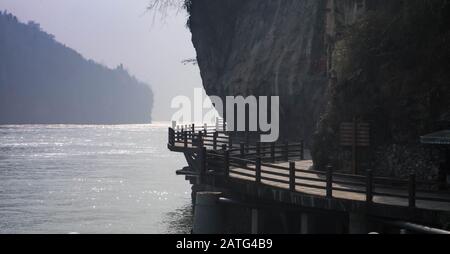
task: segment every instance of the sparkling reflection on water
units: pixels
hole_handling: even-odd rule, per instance
[[[167,127],[160,125],[83,126],[67,125],[26,125],[24,126],[0,126],[0,233],[189,233],[191,226],[190,188],[184,179],[175,175],[175,170],[182,168],[186,162],[181,155],[168,152],[166,145],[167,141]]]

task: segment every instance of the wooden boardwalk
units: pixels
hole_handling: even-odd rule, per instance
[[[392,189],[384,187],[386,188],[374,189],[380,191],[380,192],[406,196],[405,198],[395,197],[389,197],[374,195],[373,198],[373,204],[379,204],[409,207],[409,202],[407,197],[409,193],[405,190]],[[333,191],[332,198],[359,201],[366,201],[365,187],[358,187],[335,183],[333,183],[333,188],[342,189],[346,189],[347,191],[341,190],[337,191]],[[309,180],[296,180],[297,187],[296,185],[295,191],[303,194],[326,197],[326,184],[327,183]],[[435,210],[450,211],[450,202],[425,201],[419,200],[416,204],[416,208],[430,209]],[[230,171],[230,177],[242,180],[256,182],[256,172],[242,168],[232,168]],[[286,171],[265,166],[262,166],[262,178],[272,178],[287,182],[289,181],[289,177],[277,175],[263,172],[270,172],[278,174],[282,174]],[[287,183],[282,183],[278,181],[265,180],[261,180],[262,184],[288,190],[290,189],[290,185]],[[302,161],[296,161],[296,168],[307,171],[313,169],[313,162],[310,160],[304,160]],[[309,173],[305,172],[297,172],[296,176],[307,178],[311,178],[324,181],[324,177],[319,175],[314,172]],[[436,194],[430,193],[422,193],[418,192],[417,195],[438,198],[445,198],[450,200],[450,193],[444,193],[444,192]],[[275,164],[282,167],[289,167],[289,163],[284,162]],[[302,187],[302,185],[314,185],[322,189],[308,187]],[[243,174],[253,175],[253,177],[245,176]],[[337,181],[346,179],[336,178]],[[359,183],[362,185],[365,183],[361,182]]]
[[[191,168],[195,168],[200,176],[207,176],[212,173],[216,177],[223,177],[255,184],[267,186],[313,197],[361,202],[365,202],[372,205],[385,205],[415,209],[423,209],[437,211],[450,211],[450,193],[445,191],[431,191],[435,183],[418,181],[413,172],[408,179],[399,179],[375,177],[371,170],[367,170],[367,175],[350,175],[336,172],[330,167],[325,171],[316,171],[313,166],[313,162],[309,159],[304,149],[303,142],[293,143],[281,143],[263,144],[249,141],[248,137],[242,140],[230,136],[225,132],[214,131],[213,128],[192,126],[191,128],[184,127],[175,129],[169,127],[169,138],[168,147],[173,151],[185,153]]]

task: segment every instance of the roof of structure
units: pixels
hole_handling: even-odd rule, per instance
[[[450,145],[450,130],[444,130],[442,131],[441,131],[429,134],[421,137],[421,143],[426,144],[445,145]]]

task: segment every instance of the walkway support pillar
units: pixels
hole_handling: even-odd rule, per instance
[[[369,228],[369,223],[366,215],[362,214],[350,213],[349,216],[349,224],[348,228],[349,230],[349,234],[367,234],[371,232]]]
[[[259,213],[258,209],[254,208],[251,211],[251,234],[259,234],[260,231],[259,226]]]
[[[219,199],[223,193],[217,192],[198,192],[196,196],[196,201],[195,206],[194,213],[193,234],[218,234],[223,233],[223,219],[221,206],[219,203]]]
[[[306,213],[301,213],[301,228],[300,233],[303,234],[312,234],[313,230],[312,229],[312,217]]]

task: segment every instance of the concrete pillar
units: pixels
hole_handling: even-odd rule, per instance
[[[301,228],[300,233],[303,234],[312,234],[313,232],[312,227],[312,217],[306,213],[301,213]]]
[[[346,215],[335,213],[301,213],[300,218],[300,234],[342,234],[347,232],[346,228],[347,222]]]
[[[221,207],[218,201],[222,194],[218,192],[198,192],[196,196],[196,201],[195,206],[194,213],[193,234],[218,234],[223,233],[223,216]]]
[[[350,213],[349,216],[349,234],[368,234],[370,231],[367,219],[367,217],[363,214]]]
[[[258,209],[254,208],[251,211],[251,233],[254,234],[259,234],[260,230],[259,226],[259,213]]]
[[[283,233],[288,234],[290,233],[290,225],[288,215],[286,211],[281,211],[280,214],[280,218],[283,229]]]
[[[402,235],[407,235],[408,233],[409,232],[405,229],[400,229],[399,233]]]

